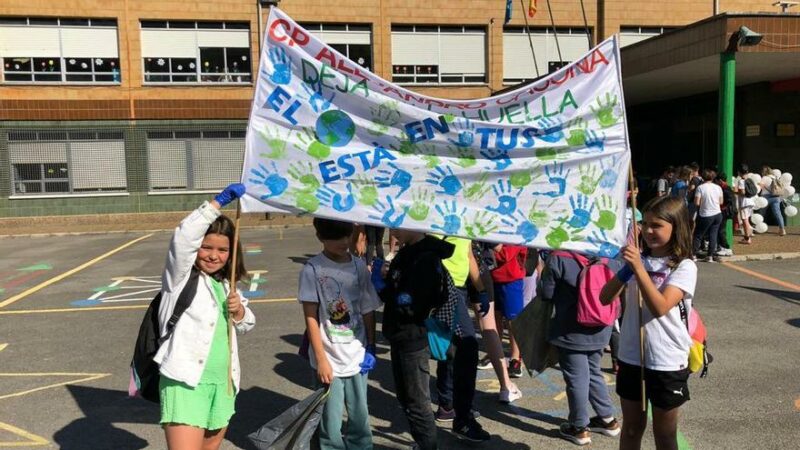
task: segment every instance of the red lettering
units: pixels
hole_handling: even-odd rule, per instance
[[[282,19],[277,19],[270,24],[269,31],[269,37],[277,42],[282,42],[288,38],[288,34],[284,32],[282,35],[278,35],[278,29],[277,31],[278,26],[282,26],[283,29],[286,30],[290,28],[289,23]]]
[[[309,41],[309,36],[299,28],[292,29],[290,24],[285,19],[277,19],[269,25],[269,37],[277,42],[282,42],[288,39],[288,45],[293,47],[296,43],[304,47]],[[278,33],[278,27],[282,26],[281,34]],[[288,33],[290,29],[292,33]]]
[[[325,62],[326,59],[328,63],[331,67],[336,67],[336,59],[334,54],[328,47],[323,47],[320,51],[315,58],[320,61]]]

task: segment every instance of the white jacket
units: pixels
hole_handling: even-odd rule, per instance
[[[198,281],[197,291],[191,304],[178,321],[171,335],[163,342],[153,360],[160,365],[160,373],[170,378],[195,387],[201,378],[210,349],[219,314],[209,276],[201,272]],[[165,335],[168,321],[172,314],[182,289],[187,282],[207,229],[222,212],[205,202],[182,221],[175,231],[169,250],[162,280],[162,298],[158,313],[161,336]],[[240,368],[236,332],[232,338],[231,374],[237,393],[240,385]],[[234,323],[236,331],[243,334],[255,326],[255,316],[247,306],[248,299],[241,297],[245,312],[242,321]],[[229,291],[229,283],[225,279],[224,284],[226,295]]]

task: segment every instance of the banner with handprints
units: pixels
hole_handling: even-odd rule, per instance
[[[579,60],[534,83],[495,97],[473,100],[448,100],[424,96],[377,77],[311,35],[277,8],[272,8],[266,30],[257,84],[249,122],[242,180],[248,192],[242,202],[243,212],[286,211],[364,223],[545,248],[562,248],[609,256],[615,255],[625,240],[624,213],[630,155],[625,121],[617,40],[608,39]]]

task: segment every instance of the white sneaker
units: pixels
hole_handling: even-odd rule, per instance
[[[523,397],[522,391],[515,387],[509,390],[501,390],[499,394],[499,401],[502,403],[509,404]]]
[[[733,252],[732,249],[723,248],[719,248],[716,254],[718,256],[733,256]]]

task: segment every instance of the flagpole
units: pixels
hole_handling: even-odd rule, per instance
[[[236,275],[238,251],[239,232],[239,228],[241,212],[241,206],[239,201],[237,199],[237,204],[235,220],[234,235],[233,241],[231,247],[232,258],[231,263],[231,273],[229,283],[229,292],[233,292],[236,288]],[[228,311],[227,329],[229,342],[228,369],[228,394],[233,396],[232,375],[232,371],[233,333],[234,331],[232,314]]]
[[[521,7],[526,27],[526,32],[531,50],[535,69],[537,78],[539,78],[540,74],[534,48],[532,41],[528,19],[528,15],[524,8],[524,0],[520,0]]]
[[[642,404],[642,411],[646,413],[647,405],[645,394],[644,371],[644,340],[643,311],[643,299],[641,289],[637,286],[639,329],[639,350],[640,372],[640,380]],[[631,198],[631,209],[632,207],[631,221],[633,229],[633,242],[635,247],[639,250],[639,231],[636,219],[637,203],[636,197],[635,182],[633,172],[632,159],[629,165],[629,186]]]

